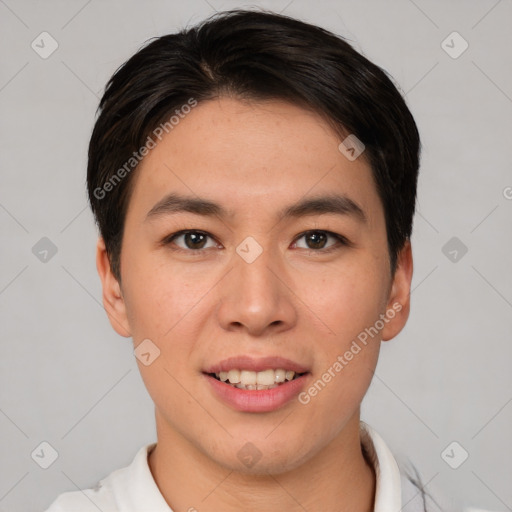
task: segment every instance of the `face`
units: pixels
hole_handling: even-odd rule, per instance
[[[126,217],[121,254],[121,286],[113,279],[101,238],[98,244],[98,269],[103,283],[104,303],[113,326],[122,336],[131,336],[145,356],[137,360],[145,384],[155,404],[159,443],[164,435],[226,468],[256,472],[279,472],[298,467],[341,438],[345,429],[359,421],[359,405],[369,385],[378,357],[380,341],[394,337],[405,325],[409,309],[408,295],[412,271],[410,244],[402,251],[395,275],[391,277],[383,208],[364,154],[352,161],[338,150],[341,140],[318,115],[280,101],[249,103],[223,98],[200,103],[166,135],[139,165]],[[244,455],[262,457],[254,467],[244,462]],[[227,378],[242,381],[238,387],[222,381]]]

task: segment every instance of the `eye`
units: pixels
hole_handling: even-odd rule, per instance
[[[305,247],[298,247],[308,250],[313,250],[313,252],[320,252],[325,253],[337,249],[340,245],[345,246],[351,246],[350,242],[343,236],[329,231],[321,230],[311,230],[299,235],[298,240],[305,238],[307,246]],[[326,247],[325,245],[328,238],[335,239],[334,243]]]
[[[205,232],[194,230],[183,230],[167,236],[161,241],[162,245],[176,245],[171,249],[179,252],[183,252],[200,254],[209,248],[219,247],[212,236]],[[326,230],[309,230],[299,235],[294,244],[296,246],[298,240],[305,239],[307,246],[298,248],[318,253],[327,253],[340,248],[340,246],[352,246],[351,242],[343,236]],[[326,246],[326,242],[330,238],[335,241],[330,245]],[[212,240],[212,244],[208,247],[207,242],[208,237]],[[177,243],[180,239],[182,243]]]
[[[177,251],[194,252],[199,252],[208,248],[205,243],[208,238],[213,238],[205,232],[194,230],[186,230],[184,231],[180,231],[165,238],[162,242],[165,245],[170,245],[180,239],[183,239],[184,247],[178,245]],[[209,247],[216,247],[215,243]]]

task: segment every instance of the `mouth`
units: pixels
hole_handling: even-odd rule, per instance
[[[276,411],[292,401],[304,388],[311,373],[308,368],[292,360],[277,356],[270,356],[257,359],[246,354],[226,359],[203,369],[202,373],[206,380],[213,395],[223,403],[238,411],[256,413]]]
[[[273,389],[295,380],[307,374],[309,372],[296,372],[292,370],[286,370],[282,368],[274,369],[270,368],[259,372],[242,369],[232,369],[228,371],[212,372],[206,374],[206,375],[235,388],[244,390],[253,391]]]

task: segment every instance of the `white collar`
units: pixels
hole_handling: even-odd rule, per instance
[[[375,471],[376,477],[376,489],[374,507],[374,512],[399,512],[402,508],[401,474],[397,463],[392,453],[382,438],[374,429],[361,420],[360,424],[361,442],[364,450],[371,461]]]

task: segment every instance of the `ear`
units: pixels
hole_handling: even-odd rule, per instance
[[[102,283],[103,294],[102,292],[103,305],[112,326],[117,333],[125,338],[131,336],[126,310],[125,304],[120,285],[111,270],[110,262],[108,256],[103,238],[99,237],[97,244],[96,259],[97,270]]]
[[[409,316],[410,308],[410,289],[413,271],[413,264],[412,249],[410,240],[407,240],[399,254],[397,260],[397,267],[393,279],[386,309],[387,322],[382,330],[382,341],[387,341],[392,339],[402,330],[406,323]]]

